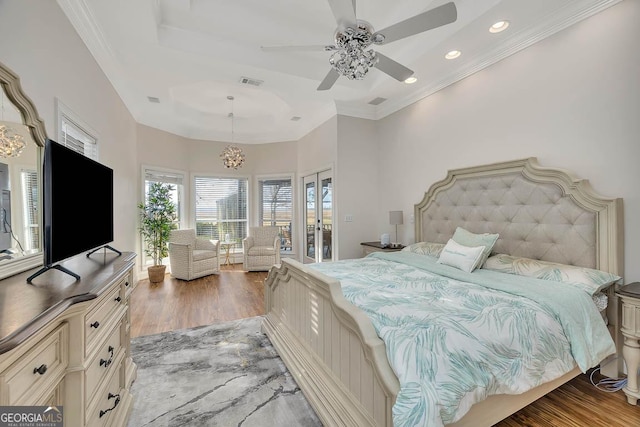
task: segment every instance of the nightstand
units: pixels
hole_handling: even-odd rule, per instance
[[[367,255],[374,252],[393,252],[402,250],[405,247],[402,245],[394,247],[386,246],[382,246],[381,241],[375,242],[363,242],[361,243],[363,250],[363,256]]]
[[[621,332],[624,337],[623,356],[627,369],[627,385],[623,390],[627,396],[627,400],[629,404],[636,405],[640,395],[640,391],[638,385],[638,371],[640,364],[640,282],[634,282],[620,288],[616,294],[621,300]]]

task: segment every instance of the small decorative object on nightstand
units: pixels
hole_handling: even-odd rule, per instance
[[[363,248],[363,255],[365,256],[373,252],[392,252],[399,251],[405,247],[401,244],[391,245],[383,245],[379,242],[362,242],[361,244]]]
[[[617,296],[621,298],[622,304],[622,313],[621,332],[624,337],[623,357],[627,368],[627,385],[623,390],[627,396],[628,404],[636,405],[640,396],[640,392],[638,384],[638,371],[640,364],[640,282],[634,282],[620,288],[617,292]]]

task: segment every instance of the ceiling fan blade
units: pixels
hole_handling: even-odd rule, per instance
[[[454,3],[450,2],[390,26],[375,33],[383,35],[385,39],[381,42],[377,43],[382,45],[429,30],[457,21],[457,9]]]
[[[412,70],[406,67],[392,59],[376,51],[377,62],[375,66],[377,68],[381,71],[385,73],[399,81],[403,81],[415,73]]]
[[[331,8],[333,14],[337,22],[339,28],[345,28],[350,26],[354,28],[356,24],[355,7],[356,0],[327,0]]]
[[[318,87],[317,90],[320,91],[327,90],[331,88],[337,80],[338,79],[340,75],[335,69],[331,68],[330,70]]]
[[[331,51],[336,50],[336,47],[331,45],[301,45],[297,46],[293,45],[287,46],[261,46],[261,50],[268,52],[281,52],[304,51]]]

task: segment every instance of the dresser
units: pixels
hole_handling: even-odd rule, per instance
[[[82,254],[63,262],[62,266],[81,276],[79,281],[59,270],[50,270],[34,279],[32,285],[25,283],[32,270],[0,281],[0,405],[23,406],[63,406],[64,426],[75,427],[126,426],[133,402],[130,388],[136,376],[136,366],[131,357],[130,348],[130,298],[135,286],[133,274],[135,254],[127,251],[119,255],[100,251],[88,257]]]

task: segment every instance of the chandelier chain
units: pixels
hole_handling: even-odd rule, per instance
[[[227,115],[231,120],[231,145],[226,146],[220,156],[223,160],[223,163],[226,168],[231,168],[236,170],[242,166],[245,160],[245,156],[241,148],[234,145],[235,122],[234,107],[234,97],[230,95],[226,98],[231,101],[231,112]]]

